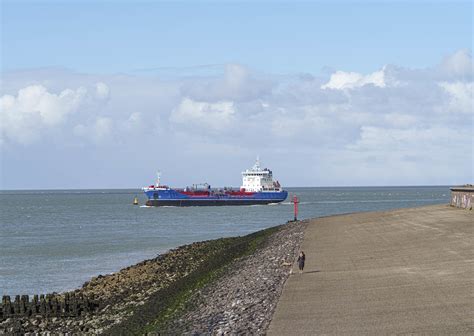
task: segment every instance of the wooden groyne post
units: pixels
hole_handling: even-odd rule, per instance
[[[0,307],[0,321],[10,318],[15,318],[36,316],[49,317],[76,317],[86,313],[91,313],[96,312],[99,308],[99,303],[92,297],[85,296],[81,294],[77,295],[74,293],[65,293],[64,295],[50,294],[33,295],[31,302],[29,295],[16,295],[13,301],[9,295],[3,295]]]

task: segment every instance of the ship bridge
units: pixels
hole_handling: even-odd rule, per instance
[[[281,191],[281,187],[278,181],[274,181],[273,178],[272,171],[266,168],[262,169],[260,165],[260,161],[258,157],[253,167],[242,172],[242,177],[243,181],[242,183],[241,190],[243,189],[250,192],[271,191]]]

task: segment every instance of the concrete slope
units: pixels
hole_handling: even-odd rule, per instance
[[[440,205],[391,211],[354,214],[315,219],[307,227],[302,247],[308,257],[304,273],[300,275],[295,267],[284,288],[267,335],[310,335],[333,334],[359,335],[404,334],[408,333],[448,335],[459,334],[474,334],[474,212]]]

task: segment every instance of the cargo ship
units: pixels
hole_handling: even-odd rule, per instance
[[[174,189],[160,183],[160,173],[155,184],[142,188],[147,197],[146,206],[216,206],[239,205],[252,205],[278,203],[283,201],[287,198],[288,192],[284,190],[278,181],[274,180],[272,171],[266,168],[262,169],[258,158],[253,167],[242,172],[242,185],[239,189],[227,188],[213,189],[208,183],[194,184],[190,187],[179,189]]]

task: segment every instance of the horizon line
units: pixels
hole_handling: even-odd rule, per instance
[[[402,187],[459,187],[467,184],[414,184],[412,185],[344,185],[310,186],[291,186],[285,187],[290,189],[305,188],[372,188],[395,187],[393,188]],[[141,187],[125,187],[121,188],[38,188],[28,189],[24,188],[6,189],[1,189],[0,187],[0,192],[13,191],[57,191],[80,190],[140,190],[141,192]],[[233,187],[231,186],[223,186],[220,188],[229,187]],[[182,187],[176,187],[171,189],[178,189]]]

